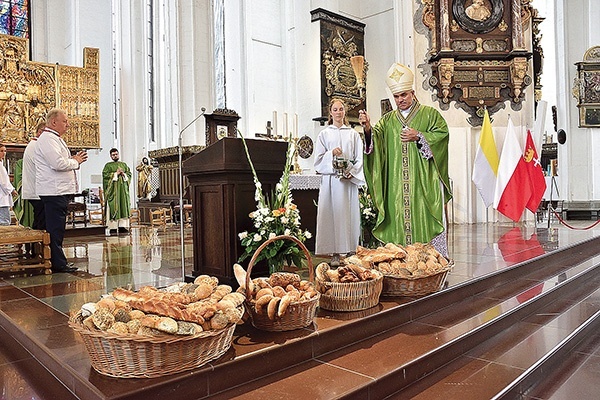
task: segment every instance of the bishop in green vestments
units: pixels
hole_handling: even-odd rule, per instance
[[[129,186],[132,174],[126,163],[119,161],[119,152],[116,148],[110,149],[110,154],[112,161],[107,163],[103,170],[103,184],[108,230],[106,234],[117,233],[117,229],[122,233],[128,232],[129,228],[130,206]]]
[[[446,217],[445,207],[451,196],[448,172],[448,152],[449,132],[445,120],[436,109],[420,104],[414,95],[413,84],[414,77],[411,70],[400,64],[395,64],[389,69],[386,81],[393,94],[397,109],[387,113],[372,127],[368,114],[364,111],[359,112],[359,120],[364,127],[365,135],[366,154],[364,160],[364,169],[369,191],[378,210],[378,218],[372,234],[384,243],[393,243],[405,245],[415,243],[432,243],[438,251],[447,257]]]

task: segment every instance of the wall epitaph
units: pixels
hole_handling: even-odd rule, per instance
[[[577,106],[579,109],[579,127],[600,127],[600,46],[594,46],[586,51],[583,58],[583,61],[576,63],[577,69],[577,75],[574,82],[573,95],[578,102]]]
[[[427,64],[421,65],[425,75],[429,77],[427,83],[435,92],[435,98],[443,109],[448,109],[451,102],[456,102],[457,107],[461,108],[471,115],[468,122],[474,125],[480,125],[485,107],[491,114],[504,107],[506,100],[510,102],[512,109],[520,110],[525,99],[525,88],[532,83],[531,71],[528,63],[533,53],[525,47],[524,29],[531,19],[533,10],[529,4],[531,0],[422,0],[418,14],[421,20],[417,22],[417,30],[430,38],[430,49],[427,59]]]
[[[346,103],[348,109],[346,114],[350,122],[358,124],[358,111],[365,108],[366,90],[366,74],[368,67],[368,62],[364,62],[362,73],[362,79],[358,79],[349,60],[354,56],[364,56],[364,30],[366,25],[323,9],[311,10],[312,22],[320,21],[321,83],[321,115],[313,119],[324,125],[329,116],[328,105],[330,99],[335,97],[340,98]]]

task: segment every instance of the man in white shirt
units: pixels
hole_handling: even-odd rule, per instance
[[[36,136],[32,138],[26,147],[23,154],[22,190],[22,199],[27,201],[32,205],[34,212],[32,229],[45,230],[46,228],[45,218],[43,204],[40,198],[36,193],[36,170],[34,157],[35,155],[35,147],[37,143],[37,139],[46,127],[46,123],[44,122],[37,125]]]
[[[83,150],[72,156],[70,151],[61,136],[66,132],[69,126],[66,114],[63,110],[53,109],[48,112],[46,127],[38,139],[35,149],[36,183],[36,193],[43,202],[46,219],[46,229],[50,235],[51,261],[53,272],[73,272],[78,269],[68,264],[62,246],[66,224],[67,206],[72,195],[78,192],[75,170],[79,169],[81,163],[87,161],[87,153]]]

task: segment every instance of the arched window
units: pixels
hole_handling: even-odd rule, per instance
[[[0,33],[25,38],[29,38],[29,17],[30,13],[29,4],[29,0],[0,0]]]

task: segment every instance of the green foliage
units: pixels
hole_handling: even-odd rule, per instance
[[[302,242],[311,237],[311,233],[306,230],[302,230],[300,226],[300,214],[298,208],[293,202],[289,180],[293,156],[293,148],[289,145],[286,157],[286,162],[282,176],[275,189],[267,199],[264,194],[249,154],[245,140],[242,136],[247,158],[252,169],[255,185],[255,200],[258,208],[249,215],[253,222],[254,230],[250,232],[245,231],[238,234],[245,251],[240,257],[240,262],[252,256],[261,245],[270,238],[280,235],[294,236]],[[302,267],[303,252],[294,242],[287,240],[280,240],[269,244],[257,257],[256,262],[264,259],[268,262],[270,273],[280,271],[284,265],[295,265],[298,269]]]

